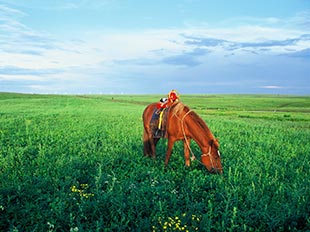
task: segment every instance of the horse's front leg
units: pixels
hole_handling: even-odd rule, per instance
[[[188,138],[186,138],[183,140],[184,150],[185,166],[189,167],[191,163],[190,160],[190,139]]]
[[[166,155],[165,162],[165,166],[167,166],[170,158],[171,156],[172,149],[174,144],[176,140],[176,139],[172,137],[168,137],[168,143]]]

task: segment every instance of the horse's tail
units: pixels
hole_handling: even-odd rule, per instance
[[[150,124],[154,107],[156,107],[156,103],[155,103],[148,105],[145,109],[142,116],[143,120],[143,128],[144,126],[143,135],[144,153],[144,155],[148,156],[153,155],[152,148],[152,140],[153,138],[151,133]]]

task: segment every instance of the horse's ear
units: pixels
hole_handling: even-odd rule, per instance
[[[217,138],[214,140],[212,140],[214,144],[218,149],[219,146],[219,139]]]
[[[216,145],[214,146],[219,147],[219,143],[217,138],[215,139],[213,139],[209,141],[209,145],[211,146]]]

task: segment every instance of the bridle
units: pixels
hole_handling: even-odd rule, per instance
[[[213,157],[211,155],[211,149],[212,145],[211,147],[210,145],[208,153],[206,155],[205,153],[201,155],[201,157],[205,157],[209,156],[209,157],[211,164],[211,171],[212,171],[216,170],[213,163]],[[221,156],[219,151],[217,151],[219,158]],[[222,170],[222,169],[223,168],[219,169]]]

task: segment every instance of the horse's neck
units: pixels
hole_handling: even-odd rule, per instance
[[[214,139],[214,137],[208,127],[202,119],[200,119],[197,121],[192,117],[187,117],[187,119],[186,121],[189,132],[193,140],[197,143],[201,150],[205,150],[206,149],[210,146],[209,141],[213,139]]]

